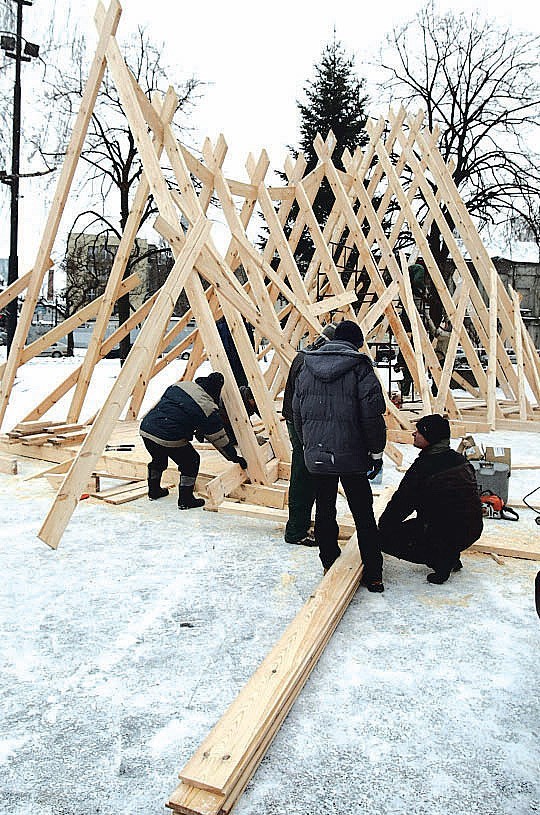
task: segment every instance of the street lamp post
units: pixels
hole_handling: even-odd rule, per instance
[[[17,6],[16,36],[3,36],[0,41],[0,45],[7,55],[15,60],[15,79],[13,99],[13,119],[11,175],[2,174],[1,180],[8,184],[11,189],[10,228],[10,251],[8,269],[8,287],[18,279],[18,213],[20,169],[21,104],[21,62],[30,61],[31,57],[38,56],[39,50],[38,46],[25,41],[24,54],[22,49],[23,41],[22,33],[23,11],[23,6],[33,4],[28,0],[14,0]],[[7,333],[7,348],[8,354],[11,347],[17,324],[18,299],[16,298],[8,304],[6,325]]]

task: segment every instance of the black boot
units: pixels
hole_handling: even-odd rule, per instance
[[[193,496],[194,485],[181,485],[179,489],[178,509],[184,510],[202,507],[205,503],[204,499],[198,499]]]
[[[447,581],[449,577],[449,573],[440,573],[434,572],[427,575],[427,581],[433,584],[437,585],[441,585]]]
[[[153,470],[149,464],[148,467],[148,494],[149,500],[155,500],[167,496],[169,493],[168,489],[162,488],[160,484],[162,472],[159,470]]]

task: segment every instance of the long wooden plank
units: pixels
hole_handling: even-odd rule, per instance
[[[251,693],[257,700],[257,719],[263,723],[268,716],[273,717],[288,693],[283,685],[294,685],[298,678],[297,672],[301,672],[312,657],[308,643],[312,636],[316,647],[321,628],[330,624],[334,616],[332,601],[344,593],[344,584],[355,583],[354,568],[358,569],[361,565],[356,542],[353,538],[321,584],[320,589],[301,610],[276,647],[250,681],[248,693],[242,692],[219,723],[220,732],[210,736],[202,745],[193,763],[189,762],[180,775],[183,780],[192,783],[189,773],[202,771],[203,780],[199,774],[196,784],[201,787],[223,792],[230,788],[232,778],[236,784],[235,772],[233,768],[235,757],[243,755],[246,749],[242,739],[252,738],[243,729],[245,712],[247,731],[259,729],[259,724],[254,725],[251,701]],[[227,753],[221,753],[225,742]],[[209,765],[215,765],[208,774]],[[217,775],[211,774],[217,769]]]
[[[197,787],[228,795],[232,792],[243,772],[243,764],[250,762],[257,749],[257,736],[264,738],[264,731],[273,720],[289,696],[290,685],[295,686],[306,665],[313,667],[321,633],[335,620],[336,612],[334,601],[354,592],[361,575],[361,563],[357,545],[354,538],[342,552],[341,556],[293,621],[210,734],[203,742],[193,758],[185,766],[179,775],[183,781]]]
[[[218,815],[218,813],[229,813],[236,803],[259,765],[280,728],[319,658],[340,621],[343,612],[354,594],[356,588],[353,584],[347,594],[340,598],[340,602],[336,604],[336,612],[333,622],[321,634],[320,641],[312,657],[300,673],[290,693],[277,711],[273,720],[266,729],[252,756],[246,763],[234,787],[228,795],[194,787],[182,782],[170,797],[166,806],[183,815]]]
[[[509,288],[512,300],[515,338],[515,345],[518,376],[518,389],[519,419],[525,421],[527,418],[527,402],[525,394],[524,371],[523,337],[522,339],[521,325],[520,298],[516,291],[510,286]]]
[[[529,548],[525,548],[517,544],[515,546],[496,543],[486,540],[486,542],[479,541],[471,546],[467,551],[475,551],[488,554],[493,553],[502,556],[540,561],[540,545],[533,545]],[[500,521],[500,523],[510,523],[505,521]],[[498,521],[493,522],[498,524]]]
[[[337,560],[275,646],[180,774],[181,779],[188,784],[229,796],[244,779],[246,766],[256,766],[257,753],[269,730],[291,698],[292,691],[300,689],[305,672],[313,668],[323,639],[337,624],[359,584],[362,568],[357,542],[354,535]],[[376,512],[380,515],[380,507],[387,502],[384,490],[376,503]]]
[[[414,299],[407,263],[404,252],[400,252],[402,280],[405,295],[405,299],[413,336],[413,347],[416,363],[417,376],[422,399],[424,412],[431,413],[431,396],[422,351],[422,346],[419,323],[420,319]]]
[[[439,388],[434,407],[434,413],[442,413],[446,399],[446,392],[449,388],[452,375],[454,362],[459,341],[460,336],[462,332],[465,314],[469,299],[469,287],[466,283],[459,295],[460,300],[457,312],[451,319],[452,325],[452,331],[443,368],[443,372],[439,384]]]
[[[88,347],[72,400],[68,415],[69,419],[76,420],[80,415],[95,365],[99,358],[99,352],[116,298],[116,294],[131,254],[150,190],[150,182],[145,172],[139,183],[107,282],[99,314]],[[115,43],[110,40],[107,49],[107,57],[120,94],[132,117],[137,118],[136,94],[133,81],[131,85],[122,71],[122,60]],[[164,102],[161,136],[155,137],[154,146],[158,159],[163,149],[163,125],[168,124],[174,114],[177,103],[176,94],[170,89]],[[151,157],[151,151],[147,149],[146,140],[139,137],[137,128],[136,137],[139,149],[144,152],[146,162],[149,162],[154,171],[151,175],[153,182],[159,184],[156,177],[162,174],[156,170],[156,159]],[[99,32],[104,24],[104,9],[99,3],[96,13],[96,24]],[[149,370],[154,364],[153,358],[147,365],[147,371],[142,373],[143,379],[147,380]],[[142,125],[138,116],[139,127]],[[167,211],[172,215],[172,208]]]

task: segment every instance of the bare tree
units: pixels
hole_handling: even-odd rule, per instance
[[[540,186],[539,163],[530,146],[538,135],[538,114],[540,110],[540,85],[538,81],[538,52],[540,37],[499,29],[493,21],[483,19],[478,12],[471,15],[449,13],[439,16],[432,2],[418,13],[415,19],[400,28],[394,28],[381,52],[381,63],[388,75],[382,86],[393,102],[400,100],[406,107],[417,106],[425,110],[429,126],[440,125],[440,147],[444,160],[452,158],[455,164],[454,180],[469,211],[477,220],[479,227],[501,223],[521,206],[524,194],[538,201]],[[449,253],[435,224],[429,235],[430,247],[443,272]],[[449,224],[453,226],[449,213],[444,209]]]
[[[103,294],[120,242],[120,234],[97,212],[88,210],[77,216],[68,234],[65,257],[59,269],[64,273],[66,284],[61,296],[65,306],[65,315],[70,316]],[[157,246],[138,239],[135,243],[128,259],[125,276],[139,271],[143,283],[136,289],[141,290],[144,298],[155,291],[162,285],[174,262],[170,248],[161,238]],[[68,338],[68,352],[72,352],[74,345],[72,333]],[[119,307],[123,298],[115,304],[115,311],[120,318]],[[147,280],[143,279],[145,270]],[[132,307],[128,300],[128,308]]]
[[[88,133],[81,156],[88,169],[84,183],[84,189],[102,223],[102,227],[120,239],[126,225],[133,196],[142,172],[142,166],[136,147],[135,140],[124,114],[118,92],[107,72],[97,98]],[[127,64],[148,98],[156,91],[166,92],[172,77],[163,62],[164,45],[153,44],[144,29],[140,27],[124,49]],[[50,86],[48,94],[51,104],[69,112],[77,106],[83,91],[84,72],[81,68],[78,73],[59,72]],[[201,82],[193,77],[176,82],[175,87],[179,100],[173,124],[178,131],[185,134],[188,130],[188,114],[197,100]],[[127,294],[118,303],[119,319],[121,323],[128,319],[130,307]],[[139,229],[156,212],[154,201],[150,196],[140,222]],[[125,359],[130,347],[128,336],[121,344],[121,358]],[[134,270],[130,261],[125,275]],[[46,156],[47,160],[56,160],[56,156]]]

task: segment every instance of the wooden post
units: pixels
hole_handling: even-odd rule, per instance
[[[509,289],[513,305],[514,328],[516,357],[518,374],[518,392],[519,412],[520,420],[525,421],[527,418],[527,403],[525,395],[524,378],[523,370],[524,366],[523,343],[521,328],[520,295],[509,285]]]
[[[463,324],[467,306],[469,301],[469,288],[466,283],[459,295],[459,304],[456,314],[451,318],[452,326],[452,331],[438,388],[438,392],[434,407],[434,413],[442,413],[446,399],[446,391],[449,389],[452,376],[453,367],[460,336],[463,330]]]

